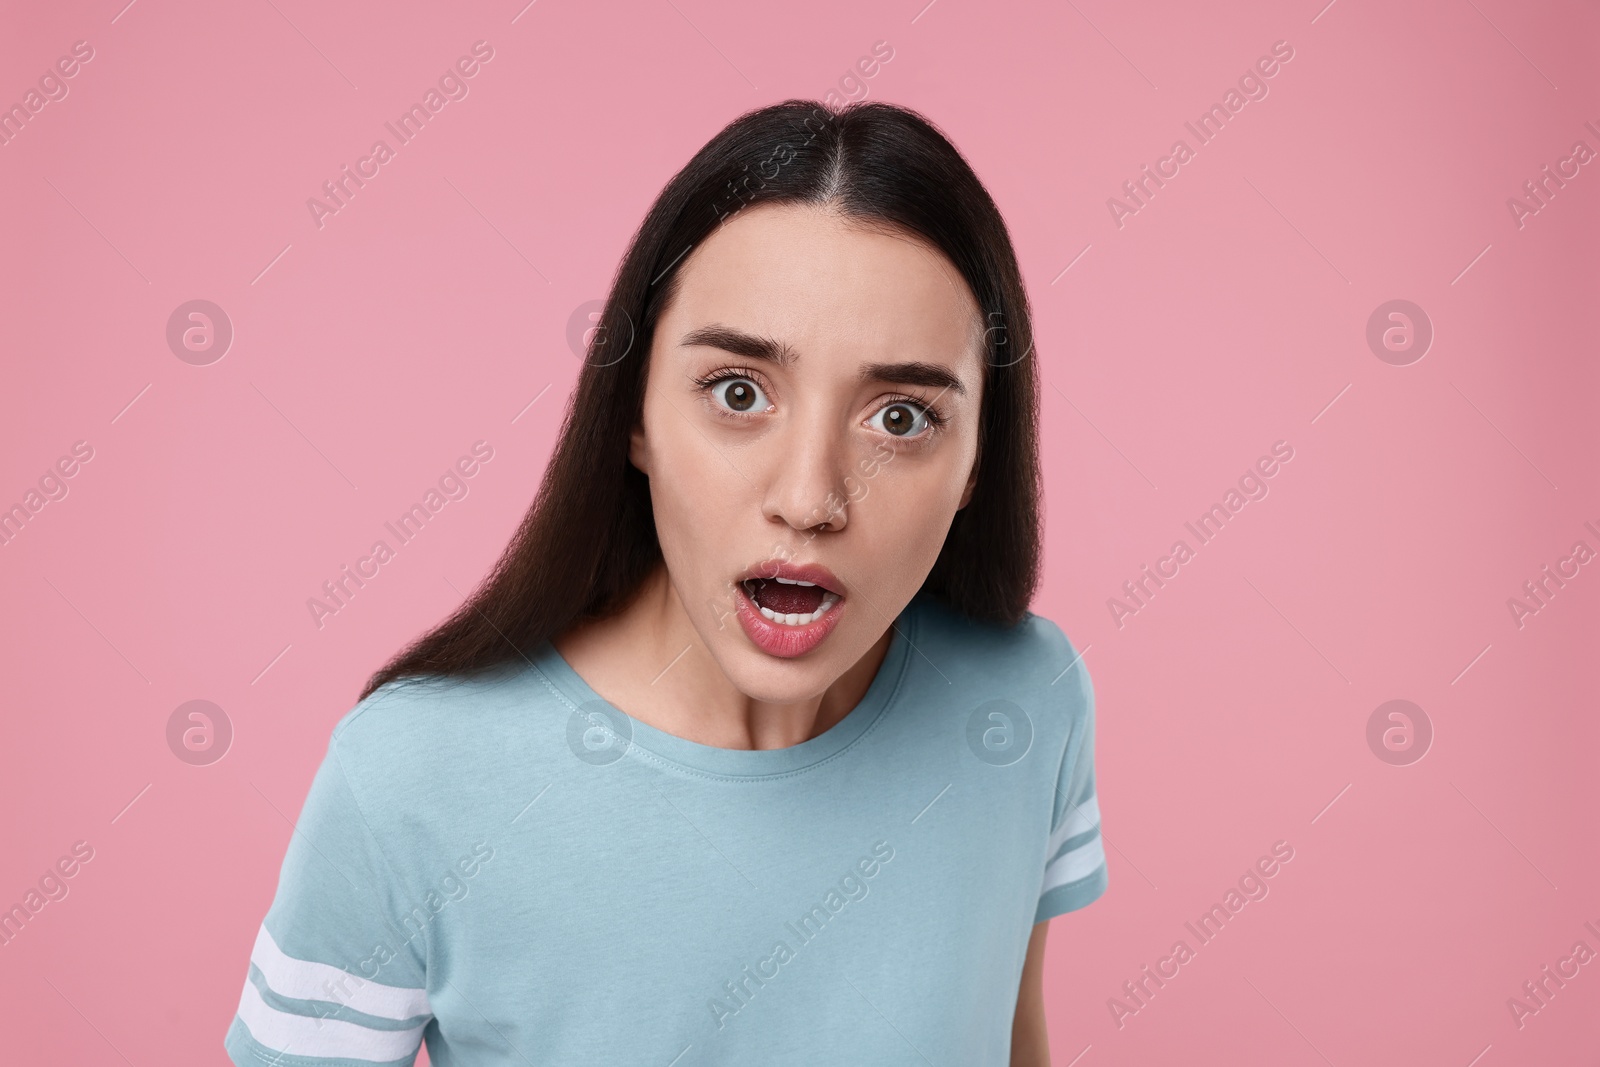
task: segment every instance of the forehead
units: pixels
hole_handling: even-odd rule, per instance
[[[715,322],[785,340],[803,355],[857,351],[874,357],[892,353],[948,363],[956,369],[966,360],[977,366],[982,335],[982,316],[964,279],[943,254],[916,237],[873,228],[812,205],[767,204],[743,210],[701,242],[678,272],[677,291],[667,314],[680,328]]]

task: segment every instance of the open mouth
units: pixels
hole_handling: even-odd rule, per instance
[[[768,561],[748,569],[736,581],[738,592],[737,616],[744,632],[757,647],[768,654],[784,658],[792,658],[804,655],[819,646],[839,622],[845,607],[845,585],[823,565]]]
[[[773,579],[757,578],[746,579],[742,584],[746,593],[765,619],[779,625],[797,627],[809,625],[823,618],[831,608],[841,600],[840,596],[813,582],[796,579],[778,577]]]

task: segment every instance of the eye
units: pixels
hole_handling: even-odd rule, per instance
[[[932,411],[919,404],[906,401],[895,401],[882,408],[869,420],[869,425],[880,419],[876,427],[891,435],[899,437],[922,437],[935,421]]]
[[[715,382],[711,387],[711,393],[730,411],[745,413],[764,410],[769,406],[769,402],[757,384],[750,379],[742,377],[728,377]]]

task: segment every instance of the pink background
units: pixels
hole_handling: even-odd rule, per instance
[[[1053,924],[1046,982],[1054,1063],[1499,1064],[1588,1063],[1600,1047],[1600,960],[1517,1027],[1506,1001],[1600,926],[1595,656],[1600,563],[1590,563],[1520,628],[1506,602],[1580,540],[1600,551],[1593,322],[1600,162],[1589,164],[1519,229],[1505,202],[1600,124],[1593,6],[1481,0],[1444,3],[975,4],[967,0],[775,6],[726,2],[359,4],[109,2],[13,5],[0,46],[0,104],[16,100],[81,39],[95,55],[0,153],[4,201],[0,505],[10,507],[80,439],[94,456],[0,553],[5,734],[0,749],[0,905],[9,906],[80,839],[95,855],[0,955],[0,1013],[8,1063],[216,1064],[291,829],[331,728],[380,661],[456,605],[495,558],[531,499],[579,365],[565,339],[573,311],[599,297],[651,197],[696,148],[739,112],[791,96],[822,97],[881,39],[895,55],[852,93],[922,109],[968,156],[1007,216],[1037,311],[1048,503],[1048,577],[1034,610],[1057,620],[1085,653],[1098,692],[1100,795],[1112,875],[1106,898]],[[478,39],[495,49],[469,88],[319,230],[305,204]],[[469,489],[320,630],[305,605],[479,439],[495,450]],[[1279,439],[1295,458],[1139,612],[1118,626],[1106,604]],[[1172,945],[1277,840],[1296,850],[1270,887],[1120,1028],[1106,1003]],[[1136,176],[1280,39],[1295,58],[1135,216],[1114,223],[1106,201]],[[1365,340],[1368,315],[1392,298],[1420,304],[1436,332],[1426,356],[1404,367],[1379,360]],[[226,356],[204,367],[179,360],[164,336],[173,309],[195,298],[220,304],[236,331]],[[176,759],[164,732],[175,708],[194,698],[219,704],[236,732],[225,758],[203,767]],[[1391,698],[1420,705],[1435,731],[1425,759],[1391,766],[1368,748],[1367,719]]]

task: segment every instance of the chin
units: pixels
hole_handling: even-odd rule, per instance
[[[725,675],[743,695],[753,700],[773,704],[792,704],[815,698],[826,691],[849,667],[854,660],[847,661],[839,655],[839,648],[821,649],[801,657],[776,657],[755,647],[741,634],[726,635],[723,653],[715,656]]]

